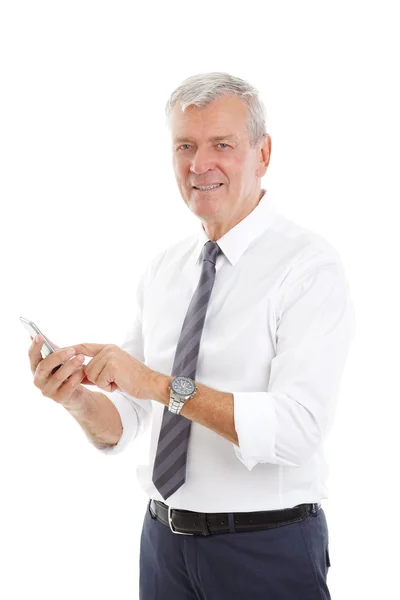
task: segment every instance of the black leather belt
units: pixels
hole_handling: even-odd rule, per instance
[[[279,510],[227,513],[202,513],[172,508],[160,501],[151,499],[149,503],[148,508],[153,519],[157,519],[171,529],[172,533],[187,535],[207,535],[238,532],[253,531],[279,527],[291,523],[303,520],[310,514],[316,514],[321,507],[321,503],[302,504],[289,508]]]

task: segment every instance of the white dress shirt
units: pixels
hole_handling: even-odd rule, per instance
[[[256,511],[288,508],[303,503],[319,502],[327,496],[326,480],[329,468],[323,453],[323,444],[332,425],[340,382],[350,344],[354,334],[354,311],[340,257],[335,249],[321,237],[279,215],[273,206],[270,195],[266,191],[251,213],[217,241],[222,251],[216,262],[216,276],[207,311],[200,347],[195,381],[217,390],[232,393],[234,400],[234,421],[239,447],[211,430],[193,421],[188,446],[186,482],[165,502],[172,507],[201,512]],[[198,233],[175,243],[155,256],[147,265],[138,283],[136,312],[122,348],[156,371],[170,376],[182,324],[201,273],[203,245],[209,240],[200,222]],[[98,450],[108,455],[120,452],[151,426],[148,463],[137,467],[138,481],[148,497],[164,501],[152,482],[153,464],[165,405],[153,400],[143,401],[118,391],[107,394],[120,413],[124,433],[116,446]]]

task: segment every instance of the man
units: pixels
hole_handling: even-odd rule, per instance
[[[181,239],[150,260],[138,284],[136,315],[123,345],[82,344],[73,347],[73,358],[63,348],[41,361],[41,340],[33,342],[29,353],[35,384],[43,394],[62,404],[78,421],[94,445],[105,453],[118,453],[150,426],[151,434],[149,463],[138,468],[138,478],[149,499],[142,530],[140,553],[140,598],[144,600],[223,599],[313,600],[330,599],[326,581],[329,564],[328,527],[320,500],[327,497],[323,444],[331,427],[338,389],[353,331],[354,315],[339,254],[319,236],[287,220],[273,209],[270,197],[261,186],[271,155],[271,139],[266,131],[264,109],[256,90],[245,81],[221,72],[189,77],[174,91],[166,108],[171,131],[174,172],[182,199],[200,221],[199,234]],[[104,392],[91,391],[81,385],[93,383]],[[83,355],[93,358],[82,368]],[[52,375],[52,370],[64,361],[64,365]]]

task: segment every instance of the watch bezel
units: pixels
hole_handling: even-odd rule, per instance
[[[190,378],[185,376],[177,376],[172,380],[171,385],[171,389],[174,393],[184,397],[187,396],[191,395],[196,390],[196,386],[194,381]],[[184,380],[190,382],[192,386],[192,390],[187,392],[183,393],[174,388],[176,384],[177,386],[180,380]]]

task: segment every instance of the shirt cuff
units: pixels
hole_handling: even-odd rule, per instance
[[[265,392],[239,392],[233,393],[234,399],[234,422],[235,428],[238,438],[239,446],[233,444],[237,458],[251,471],[254,466],[259,462],[277,463],[275,451],[276,417],[274,399],[271,393]]]
[[[110,446],[99,446],[91,442],[96,449],[105,454],[117,454],[123,451],[136,437],[139,427],[139,420],[137,412],[133,404],[125,394],[119,391],[110,393],[102,391],[102,393],[107,396],[117,409],[120,415],[123,431],[120,439],[117,444]]]

